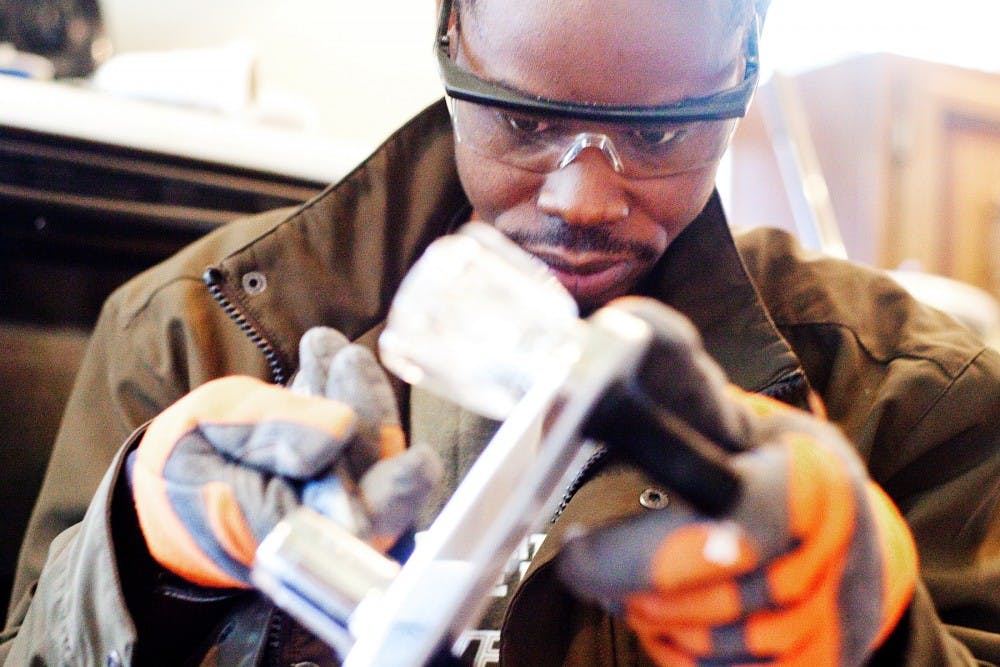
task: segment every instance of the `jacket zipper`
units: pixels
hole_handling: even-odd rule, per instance
[[[284,385],[288,379],[288,374],[283,367],[278,353],[274,347],[261,331],[243,314],[232,298],[225,293],[223,275],[221,270],[215,267],[210,267],[203,273],[203,279],[208,288],[213,299],[221,306],[228,317],[235,322],[257,348],[261,350],[268,364],[274,384]]]
[[[268,620],[267,627],[267,640],[268,662],[274,667],[278,667],[282,664],[281,655],[281,634],[284,626],[285,616],[284,611],[277,607],[273,607],[271,616]]]
[[[274,347],[261,331],[253,325],[229,296],[225,293],[223,272],[215,267],[210,267],[203,273],[203,280],[207,286],[212,297],[222,308],[227,316],[244,332],[252,343],[264,354],[274,383],[284,385],[288,376]],[[280,635],[286,617],[283,611],[275,606],[267,625],[267,649],[271,658],[277,665],[281,640]]]
[[[577,491],[589,477],[592,470],[603,460],[607,453],[607,447],[602,444],[597,446],[595,450],[588,459],[584,462],[564,493],[557,508],[548,522],[553,525],[561,515],[570,501]]]

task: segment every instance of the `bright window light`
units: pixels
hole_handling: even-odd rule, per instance
[[[762,64],[767,69],[777,69],[789,73],[813,68],[860,53],[889,52],[922,59],[989,71],[1000,70],[1000,49],[996,49],[996,34],[1000,19],[1000,3],[993,0],[952,0],[948,2],[916,0],[772,0],[762,43]]]

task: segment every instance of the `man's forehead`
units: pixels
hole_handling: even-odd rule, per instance
[[[640,55],[646,48],[657,47],[668,49],[675,43],[679,50],[688,50],[691,42],[706,44],[706,48],[717,52],[745,30],[751,0],[456,0],[462,10],[462,31],[477,33],[488,42],[511,42],[513,37],[519,37],[526,43],[576,36],[572,42],[562,42],[566,49],[586,45],[596,49],[617,49],[621,56]]]
[[[604,104],[622,103],[659,104],[694,95],[708,94],[738,81],[745,24],[734,20],[735,4],[745,0],[471,0],[459,0],[465,4],[461,20],[462,41],[467,45],[466,58],[479,75],[545,96]],[[615,86],[600,87],[600,79],[615,81]]]
[[[707,26],[699,18],[710,16],[723,18],[722,24],[731,29],[738,29],[748,16],[748,12],[761,0],[604,0],[600,2],[584,0],[453,0],[454,6],[462,8],[462,13],[470,18],[484,19],[488,22],[498,16],[507,17],[516,16],[523,19],[532,16],[561,16],[566,22],[593,22],[595,8],[603,8],[618,18],[620,23],[625,24],[657,16],[672,17],[678,22],[687,24],[692,30]],[[437,7],[441,6],[443,0],[437,0]]]

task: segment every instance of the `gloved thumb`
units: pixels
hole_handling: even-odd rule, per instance
[[[305,332],[299,341],[299,368],[289,386],[296,393],[315,396],[324,396],[329,375],[331,362],[340,350],[349,345],[349,341],[341,332],[329,327],[313,327]]]

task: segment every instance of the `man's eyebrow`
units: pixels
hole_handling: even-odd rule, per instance
[[[483,80],[500,87],[527,98],[551,101],[562,101],[533,93],[532,93],[520,88],[512,83],[501,79],[487,79],[483,78]]]

